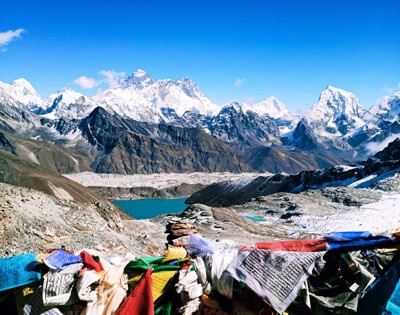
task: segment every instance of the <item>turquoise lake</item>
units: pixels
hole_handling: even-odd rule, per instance
[[[242,215],[245,217],[250,219],[254,221],[260,222],[267,221],[262,217],[258,216],[246,215]]]
[[[187,205],[184,204],[184,201],[188,198],[184,198],[172,199],[147,199],[125,200],[115,200],[113,203],[122,208],[126,212],[130,215],[137,219],[147,219],[155,217],[159,215],[173,213],[179,213],[186,209]]]

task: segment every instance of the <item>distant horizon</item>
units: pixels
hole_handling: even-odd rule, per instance
[[[400,90],[400,2],[395,0],[367,3],[362,1],[304,2],[285,0],[277,2],[255,1],[250,4],[244,1],[205,0],[201,2],[174,1],[174,6],[165,1],[123,1],[112,4],[106,1],[70,1],[58,4],[45,0],[38,3],[22,0],[18,2],[0,3],[0,80],[9,84],[21,77],[27,79],[44,99],[65,86],[89,96],[95,95],[99,88],[106,89],[124,75],[129,75],[137,69],[144,69],[155,80],[189,78],[195,82],[204,95],[218,105],[223,105],[231,101],[252,104],[260,102],[273,95],[294,113],[318,103],[319,94],[329,85],[354,93],[364,108],[368,109],[376,104],[377,100]]]
[[[326,85],[324,89],[320,91],[316,98],[315,102],[303,108],[299,108],[295,111],[291,110],[280,98],[273,94],[265,97],[265,98],[260,100],[256,103],[246,103],[245,101],[241,102],[233,99],[221,104],[216,103],[213,99],[209,98],[204,92],[197,84],[196,82],[192,80],[204,95],[206,97],[210,99],[214,103],[222,108],[223,106],[228,105],[233,102],[237,103],[242,106],[243,105],[254,105],[261,102],[271,98],[275,98],[279,101],[283,103],[288,110],[293,114],[300,114],[302,115],[304,111],[310,108],[314,105],[317,104],[321,93],[330,87],[336,88],[348,92],[353,93],[355,97],[359,99],[356,94],[351,91],[346,90],[336,86],[332,86],[331,84]],[[36,89],[34,84],[25,78],[21,77],[11,81],[12,82],[5,82],[1,80],[0,81],[1,82],[11,85],[15,81],[19,79],[23,79],[27,80],[38,93],[43,100],[47,99],[49,96],[58,92],[65,88],[68,88],[72,90],[83,94],[92,98],[102,92],[106,90],[102,90],[92,95],[85,90],[81,91],[78,89],[74,88],[75,86],[71,84],[64,86],[53,92],[48,95],[44,96]],[[137,71],[144,71],[153,79],[151,75],[147,73],[144,69],[139,68],[130,74],[126,74],[126,76],[119,78],[122,80],[128,77]],[[154,82],[166,80],[171,80],[176,81],[181,80],[185,78],[192,79],[186,76],[175,80],[174,79],[166,78],[154,80]],[[382,98],[400,92],[400,90],[398,91],[388,92],[387,94],[376,100],[377,102]],[[360,104],[364,109],[368,110],[376,104],[373,104],[369,106],[365,106],[360,99]],[[108,86],[108,88],[113,88],[112,86]]]

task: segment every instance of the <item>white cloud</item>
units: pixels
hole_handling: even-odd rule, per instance
[[[92,89],[101,83],[93,78],[90,78],[85,76],[81,76],[72,82],[78,85],[82,88],[85,89]]]
[[[251,97],[243,97],[244,100],[246,104],[252,105],[254,103],[255,99],[255,97],[253,96],[249,96]]]
[[[382,141],[380,142],[372,142],[366,145],[367,150],[372,154],[374,154],[380,151],[381,151],[388,146],[389,143],[393,141],[397,138],[400,138],[400,134],[392,134]]]
[[[394,89],[393,88],[386,85],[384,88],[384,91],[390,94],[394,93]]]
[[[85,89],[92,89],[97,86],[98,86],[103,83],[107,84],[110,88],[117,86],[119,81],[126,76],[124,72],[118,72],[114,70],[102,70],[98,73],[100,77],[103,77],[98,80],[85,76],[81,76],[73,81],[73,83],[74,83]],[[98,92],[98,93],[102,93],[102,92],[101,88]]]
[[[104,82],[108,84],[109,84],[110,87],[115,87],[118,83],[118,81],[124,77],[125,77],[125,73],[123,72],[118,72],[114,70],[102,70],[98,73],[101,75],[105,77],[106,78],[102,81]]]
[[[1,52],[5,52],[6,51],[6,47],[5,46],[7,45],[13,40],[17,38],[21,38],[21,34],[26,30],[22,29],[18,29],[14,31],[12,30],[11,30],[4,32],[0,32],[0,50]]]
[[[383,90],[387,93],[392,94],[400,90],[400,82],[393,88],[392,86],[386,85],[384,86]]]
[[[238,87],[242,85],[245,81],[245,79],[243,78],[237,78],[234,83],[235,86]]]

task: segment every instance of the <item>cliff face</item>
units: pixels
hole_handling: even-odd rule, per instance
[[[114,173],[123,174],[169,172],[224,171],[241,172],[249,170],[249,166],[239,160],[238,156],[230,146],[212,137],[201,130],[188,128],[182,128],[164,124],[154,125],[121,119],[111,115],[103,109],[97,108],[88,118],[83,120],[79,126],[83,136],[90,143],[95,146],[99,152],[91,166],[94,171],[101,173]]]

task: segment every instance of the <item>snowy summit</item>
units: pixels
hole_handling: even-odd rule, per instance
[[[345,135],[351,129],[359,128],[364,125],[362,118],[366,110],[361,105],[359,99],[352,93],[329,85],[320,95],[319,101],[312,108],[305,111],[304,116],[313,127],[317,130],[320,135],[329,137]]]
[[[271,96],[260,102],[253,105],[245,104],[244,103],[243,107],[245,111],[246,112],[250,110],[258,114],[265,115],[271,116],[269,117],[277,119],[278,118],[289,117],[290,113],[284,104],[274,96]]]
[[[167,109],[174,111],[178,116],[182,116],[187,111],[205,115],[212,115],[218,112],[219,107],[211,101],[202,93],[194,82],[187,78],[175,81],[169,79],[161,80],[154,82],[148,74],[144,71],[139,69],[128,77],[120,81],[118,85],[105,91],[93,98],[97,103],[105,108],[115,112],[122,116],[129,117],[140,121],[157,122],[161,120],[168,122],[170,117],[165,114]]]

